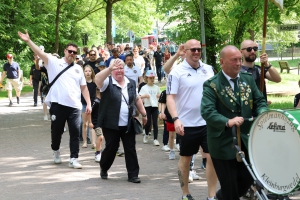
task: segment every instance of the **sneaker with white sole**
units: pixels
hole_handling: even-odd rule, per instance
[[[56,164],[60,164],[61,162],[60,152],[58,149],[57,151],[53,151],[53,156],[55,165]]]
[[[101,150],[100,153],[96,155],[95,156],[95,162],[100,162],[101,158]]]
[[[44,116],[44,121],[48,121],[48,116],[46,116],[48,115]]]
[[[170,151],[170,149],[168,145],[164,145],[162,148],[163,151]]]
[[[196,173],[196,171],[192,170],[194,171],[190,171],[191,177],[192,175],[193,180],[199,180],[200,178]]]
[[[69,162],[69,167],[76,169],[81,169],[82,167],[83,166],[79,163],[77,158],[71,158]]]
[[[143,139],[143,143],[148,143],[148,136],[146,135],[144,135]]]
[[[193,182],[193,178],[190,170],[189,177],[189,183]]]
[[[177,144],[176,143],[175,148],[177,151],[180,151],[180,146],[181,145]]]
[[[160,146],[160,142],[159,144],[158,140],[155,139],[153,142],[154,145],[156,146]]]
[[[175,151],[174,150],[170,150],[169,156],[169,160],[175,160]]]

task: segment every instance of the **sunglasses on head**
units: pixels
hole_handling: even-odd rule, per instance
[[[241,50],[246,50],[247,52],[251,52],[252,50],[257,51],[258,49],[258,47],[256,46],[254,47],[250,47],[244,48]]]
[[[189,48],[191,49],[187,49],[185,50],[189,50],[194,53],[197,51],[200,52],[202,52],[202,49],[200,48]]]
[[[69,50],[67,48],[68,53],[71,54],[73,53],[74,55],[77,54],[77,51]]]

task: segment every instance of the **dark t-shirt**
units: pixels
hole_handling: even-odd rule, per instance
[[[36,81],[40,81],[41,79],[41,71],[40,70],[36,70],[35,65],[35,64],[31,66],[30,74],[34,80],[35,78]]]
[[[157,66],[161,66],[162,65],[162,61],[163,59],[164,53],[160,52],[162,51],[159,52],[155,51],[153,56],[155,60],[155,65]]]
[[[166,94],[166,90],[163,90],[161,94],[158,101],[160,103],[166,104],[166,98],[167,100]],[[164,114],[165,114],[167,119],[166,121],[172,123],[173,123],[172,118],[167,108],[168,107],[165,107]]]
[[[294,101],[294,107],[296,107],[298,105],[300,97],[300,93],[299,92],[296,96],[295,94]]]
[[[43,86],[48,84],[48,78],[47,69],[44,67],[40,67],[41,77],[40,81],[41,79],[41,85],[40,89],[41,93],[42,91]]]
[[[18,72],[20,69],[19,64],[16,62],[12,62],[12,63],[11,65],[8,61],[7,63],[5,63],[3,67],[3,71],[6,71],[7,78],[10,79],[15,79],[19,78]]]
[[[85,62],[84,66],[89,65],[94,69],[95,67],[96,69],[96,63],[98,62],[95,61],[91,62],[93,61],[89,61]]]
[[[93,102],[94,99],[96,95],[96,89],[97,87],[95,83],[93,82],[87,82],[87,87],[89,91],[90,97],[91,102]],[[87,104],[82,94],[81,95],[81,102],[84,106],[85,105]]]

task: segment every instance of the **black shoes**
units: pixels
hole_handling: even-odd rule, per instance
[[[18,96],[17,98],[17,104],[21,103],[20,102],[20,98]]]
[[[12,107],[13,104],[11,100],[8,106],[11,107]]]
[[[137,177],[132,177],[134,178],[130,178],[129,177],[128,182],[136,183],[140,183],[141,182],[139,178]]]
[[[100,173],[101,178],[103,179],[107,179],[108,178],[108,174],[107,171],[105,171],[101,170]]]
[[[34,107],[38,106],[37,105],[37,103],[34,103]]]

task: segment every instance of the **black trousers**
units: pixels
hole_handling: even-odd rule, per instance
[[[148,135],[151,127],[149,126],[151,126],[151,122],[152,122],[154,131],[154,139],[157,139],[158,135],[158,125],[157,121],[158,115],[158,107],[153,107],[149,106],[151,107],[145,107],[145,108],[147,115],[147,119],[148,119],[146,124],[145,127],[145,131],[146,135]]]
[[[34,103],[37,103],[38,91],[39,81],[35,79],[32,79],[32,83],[34,92],[33,95]]]
[[[240,197],[245,194],[250,187],[253,183],[253,179],[243,162],[239,162],[238,163],[236,159],[230,160],[223,160],[217,159],[212,157],[213,164],[220,183],[221,189],[217,192],[217,196],[218,200],[239,200],[239,196]],[[245,156],[248,163],[249,163],[248,154],[247,156],[247,151],[244,151],[246,155]],[[242,149],[246,150],[245,149],[244,145],[242,145]]]
[[[127,129],[127,126],[119,126],[119,130],[115,130],[102,127],[103,134],[106,142],[106,146],[102,154],[100,162],[100,168],[104,171],[108,171],[113,163],[119,146],[120,139],[122,139],[123,147],[124,147],[125,157],[126,166],[128,174],[128,178],[138,177],[139,173],[139,167],[136,150],[136,139],[135,141],[136,134],[132,132],[126,133]]]
[[[60,148],[61,138],[64,131],[65,123],[67,120],[69,130],[70,138],[69,142],[70,152],[70,158],[78,158],[79,150],[79,142],[80,126],[80,122],[81,110],[74,108],[58,104],[59,103],[52,103],[49,112],[50,112],[51,126],[51,144],[52,150],[56,151]]]

